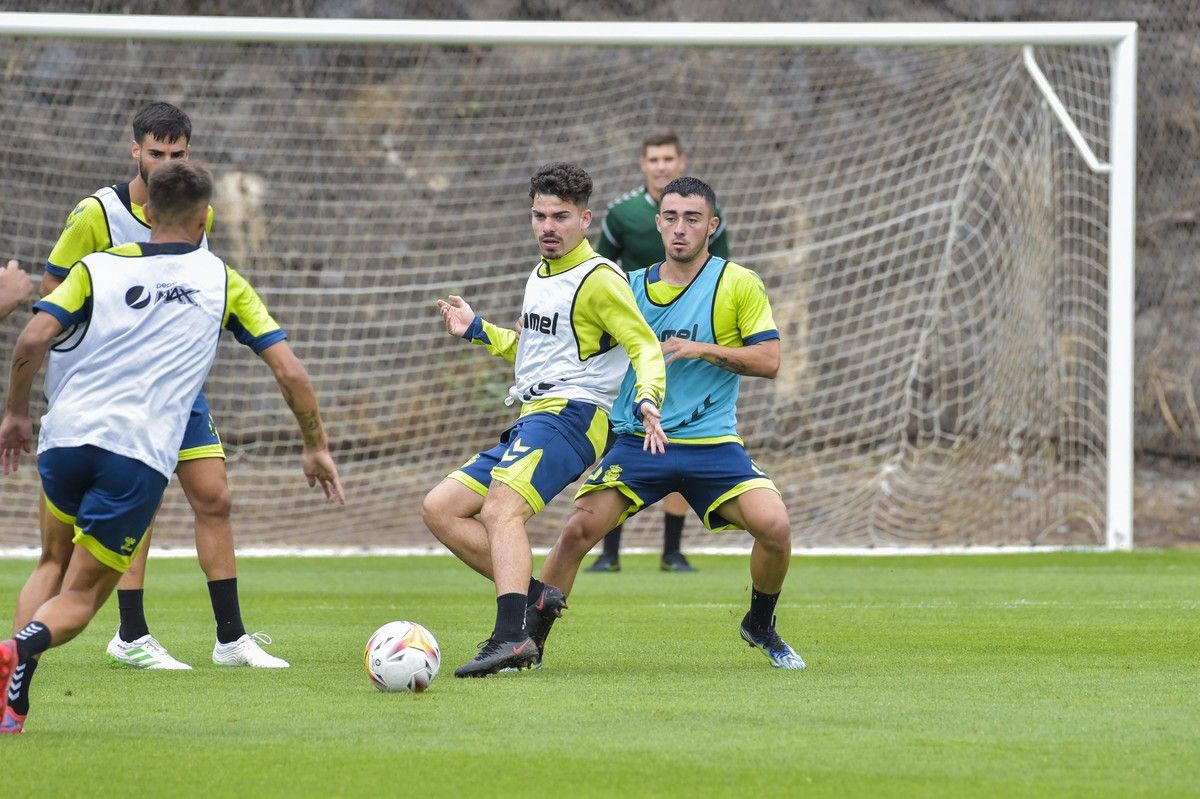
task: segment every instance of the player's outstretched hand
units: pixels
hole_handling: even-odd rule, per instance
[[[345,495],[336,466],[328,450],[324,449],[310,450],[306,448],[303,455],[303,469],[311,488],[319,482],[328,500],[345,506]]]
[[[15,416],[7,413],[0,424],[0,460],[3,464],[3,471],[6,475],[17,471],[22,452],[30,452],[33,439],[32,422],[28,416]]]
[[[643,449],[648,450],[653,454],[660,454],[664,452],[667,442],[667,437],[661,425],[661,413],[658,407],[648,400],[643,400],[640,406],[643,425],[646,433],[643,444]]]
[[[462,337],[474,320],[476,314],[471,307],[462,297],[450,294],[446,300],[437,299],[437,305],[441,313],[447,332],[456,337]]]

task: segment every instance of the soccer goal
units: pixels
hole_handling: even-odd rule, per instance
[[[350,497],[346,509],[326,509],[300,478],[297,434],[267,370],[246,350],[226,340],[207,389],[228,454],[238,540],[242,546],[395,547],[431,545],[420,520],[420,499],[443,475],[492,442],[514,412],[503,404],[511,368],[443,333],[433,302],[459,292],[490,320],[513,320],[536,251],[528,226],[527,175],[548,160],[576,160],[595,177],[594,210],[639,184],[639,141],[648,131],[671,127],[682,139],[691,172],[711,182],[726,213],[733,259],[760,272],[768,288],[786,354],[777,380],[744,380],[739,422],[749,450],[783,491],[801,549],[1131,547],[1132,540],[1132,400],[1136,25],[1132,23],[940,24],[573,23],[102,16],[0,13],[5,75],[0,85],[0,252],[40,268],[75,201],[101,186],[132,178],[129,122],[139,106],[159,98],[179,104],[193,119],[192,157],[212,166],[219,183],[212,248],[255,281],[313,375]],[[36,507],[35,469],[3,480],[0,546],[31,544]],[[180,491],[171,488],[158,525],[158,544],[189,544],[191,517]],[[530,523],[534,544],[550,544],[571,506],[567,495]],[[653,510],[631,523],[626,541],[655,545],[661,518]],[[701,536],[690,518],[687,544],[747,545],[744,535]],[[9,354],[18,324],[10,319],[0,331],[2,351]]]

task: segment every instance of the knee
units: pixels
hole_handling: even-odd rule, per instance
[[[776,552],[790,552],[792,544],[790,521],[785,513],[772,516],[756,531],[755,539],[765,547]]]
[[[603,538],[607,531],[598,531],[589,523],[592,517],[585,513],[577,511],[570,516],[559,537],[562,546],[568,550],[585,553],[593,547],[599,540]]]
[[[225,483],[202,486],[190,496],[190,503],[194,511],[198,516],[222,518],[227,518],[231,515],[232,503],[231,492]]]
[[[436,495],[438,491],[434,490],[426,494],[422,502],[421,509],[422,520],[429,531],[437,537],[441,526],[438,522],[445,518],[447,511]]]

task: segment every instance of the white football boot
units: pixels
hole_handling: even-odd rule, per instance
[[[150,634],[141,637],[132,642],[124,642],[117,632],[107,646],[106,651],[114,662],[139,669],[186,670],[191,670],[191,666],[176,659]]]
[[[212,659],[215,664],[225,666],[247,666],[257,668],[282,669],[291,667],[287,661],[269,654],[262,649],[259,642],[270,645],[273,641],[266,633],[257,632],[252,635],[243,635],[237,641],[226,644],[217,643],[214,647]]]

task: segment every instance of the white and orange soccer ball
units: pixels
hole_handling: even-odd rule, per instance
[[[404,621],[393,621],[382,626],[368,639],[364,654],[364,668],[373,685],[382,692],[420,692],[425,690],[436,676],[440,667],[440,651],[436,639],[426,628],[414,622]]]

